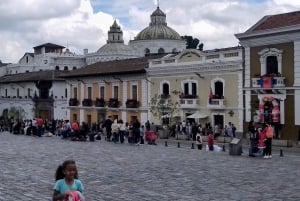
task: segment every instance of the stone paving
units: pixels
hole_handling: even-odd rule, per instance
[[[74,142],[62,140],[58,137],[34,137],[19,135],[14,135],[7,133],[0,133],[0,201],[14,201],[18,200],[27,201],[37,200],[42,201],[48,201],[52,198],[55,171],[58,165],[67,159],[75,159],[79,172],[79,177],[83,183],[85,188],[84,194],[87,201],[103,201],[115,200],[134,201],[147,200],[151,201],[178,200],[192,201],[197,200],[243,200],[248,201],[263,200],[289,200],[293,201],[300,200],[300,154],[286,152],[283,158],[274,153],[273,159],[251,158],[246,155],[238,156],[231,156],[226,152],[209,152],[192,149],[186,142],[178,149],[176,142],[170,142],[168,147],[164,147],[164,141],[160,141],[157,146],[153,145],[142,145],[138,146],[126,144],[116,144],[104,141],[88,142]]]

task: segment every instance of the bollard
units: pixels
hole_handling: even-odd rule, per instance
[[[167,141],[165,141],[165,147],[169,146],[168,145]]]
[[[223,152],[225,152],[225,147],[224,143],[222,148]]]
[[[194,143],[191,144],[191,149],[194,149]]]
[[[180,148],[180,142],[178,142],[177,147]]]
[[[280,149],[280,157],[283,157],[283,151],[284,150]]]

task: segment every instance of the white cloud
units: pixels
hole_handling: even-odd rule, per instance
[[[134,37],[140,31],[149,25],[150,19],[150,14],[156,9],[156,1],[140,0],[128,0],[124,1],[116,0],[53,0],[49,1],[45,0],[27,0],[25,1],[15,0],[0,1],[0,36],[1,40],[0,59],[4,62],[17,62],[25,52],[32,52],[32,47],[44,43],[51,42],[66,46],[69,45],[70,50],[78,53],[82,53],[82,49],[87,48],[91,51],[95,51],[106,43],[108,29],[112,24],[115,17],[123,30],[125,42]],[[191,35],[198,38],[203,43],[205,49],[219,48],[237,45],[237,40],[234,36],[235,33],[244,32],[261,18],[266,15],[274,14],[299,10],[300,6],[299,0],[206,0],[165,0],[160,2],[160,7],[167,15],[167,19],[168,25],[174,29],[181,35]],[[93,2],[94,8],[91,7],[91,1]]]

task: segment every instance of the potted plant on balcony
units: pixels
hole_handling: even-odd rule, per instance
[[[193,99],[197,98],[197,95],[189,94],[182,94],[178,96],[180,97],[178,98],[185,99]]]
[[[105,100],[102,98],[96,98],[95,105],[97,107],[105,107]]]
[[[128,99],[126,102],[126,108],[137,108],[139,103],[136,99]]]
[[[119,107],[119,103],[118,99],[114,98],[110,98],[108,103],[108,107],[117,108]]]
[[[77,106],[78,104],[78,100],[75,98],[70,98],[69,101],[69,106]]]
[[[85,99],[82,101],[82,105],[85,106],[89,107],[92,106],[92,100],[90,99]]]

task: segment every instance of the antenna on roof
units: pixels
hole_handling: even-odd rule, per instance
[[[159,0],[157,0],[157,6],[159,9]]]

